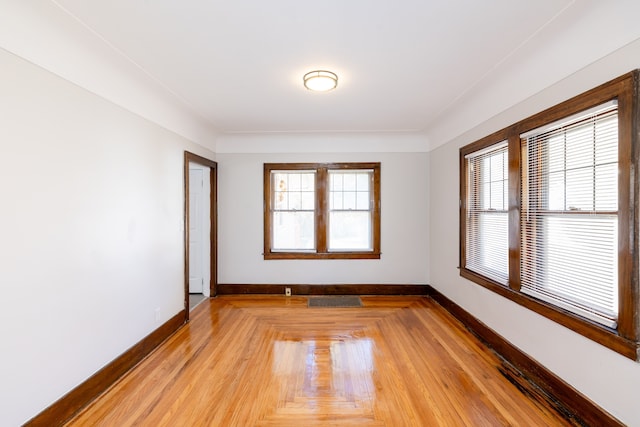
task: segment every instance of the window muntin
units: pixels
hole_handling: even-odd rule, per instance
[[[491,146],[487,149],[465,156],[467,175],[467,186],[466,251],[465,267],[496,281],[501,284],[506,285],[508,281],[508,172],[507,144],[505,141]]]
[[[326,164],[293,163],[289,164],[264,164],[264,259],[380,259],[380,163],[334,163]]]
[[[522,141],[523,186],[526,196],[522,197],[521,248],[521,291],[611,328],[617,327],[618,309],[618,280],[617,257],[618,220],[617,216],[618,128],[616,104],[609,104],[598,112],[576,121],[553,129],[531,134]]]

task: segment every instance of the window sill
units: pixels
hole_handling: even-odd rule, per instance
[[[292,260],[296,259],[303,260],[316,259],[314,260],[335,259],[380,259],[382,253],[370,252],[336,252],[324,253],[292,252],[272,252],[263,254],[265,260]]]

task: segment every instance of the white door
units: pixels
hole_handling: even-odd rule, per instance
[[[202,293],[204,288],[203,247],[204,243],[203,238],[203,208],[204,190],[203,169],[190,166],[189,173],[189,293]]]

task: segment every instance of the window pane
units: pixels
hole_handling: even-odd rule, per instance
[[[565,175],[564,171],[550,173],[548,179],[549,193],[547,199],[548,209],[553,210],[565,210]]]
[[[565,159],[565,140],[563,135],[558,136],[552,136],[548,137],[548,141],[546,144],[546,151],[548,152],[547,163],[546,168],[551,172],[562,171],[563,173],[566,168]]]
[[[277,210],[287,210],[289,205],[288,204],[288,192],[278,191],[274,193],[274,208]]]
[[[618,207],[618,166],[616,162],[611,164],[608,164],[596,166],[596,182],[595,186],[596,196],[596,204],[595,209],[605,211],[617,211]]]
[[[315,181],[314,183],[315,174],[313,173],[306,173],[301,175],[301,184],[300,189],[303,191],[309,191],[313,192],[315,189]]]
[[[276,251],[291,250],[312,250],[315,248],[314,223],[314,212],[274,212],[273,216],[272,231],[272,250]]]
[[[500,210],[505,210],[506,208],[505,204],[504,181],[500,180],[501,181],[493,182],[489,183],[490,192],[491,192],[489,209]]]
[[[573,169],[592,165],[594,160],[594,141],[593,134],[594,130],[592,125],[582,126],[575,129],[567,130],[565,133],[566,143],[565,147],[566,153],[566,169],[571,170]]]
[[[301,193],[301,209],[304,210],[314,210],[315,208],[315,193],[312,191],[305,191]]]
[[[331,191],[342,191],[343,187],[343,175],[338,173],[330,173],[331,187]]]
[[[618,140],[618,122],[616,117],[609,117],[598,121],[594,124],[596,143],[595,148],[596,164],[614,163],[618,161],[618,152],[616,143]]]
[[[302,200],[301,193],[298,191],[290,191],[288,194],[289,198],[289,202],[288,209],[291,210],[301,210]]]
[[[330,210],[342,210],[343,208],[343,193],[341,192],[332,192],[330,198]]]
[[[300,190],[301,182],[301,174],[295,173],[289,173],[288,176],[288,191],[298,191]]]
[[[370,196],[369,192],[358,192],[356,195],[357,200],[356,203],[356,209],[361,210],[369,210],[370,208]]]
[[[283,173],[272,173],[273,177],[274,189],[278,191],[285,191],[288,187],[287,183],[288,179],[288,178],[287,174]]]
[[[490,182],[483,182],[481,183],[475,183],[479,186],[475,189],[481,197],[481,203],[475,208],[480,209],[485,209],[487,210],[491,208],[491,196],[492,194],[490,190]]]
[[[329,243],[329,250],[335,251],[346,250],[372,250],[371,227],[371,216],[369,212],[351,211],[338,211],[336,212],[331,212],[329,219],[330,224]]]
[[[352,173],[343,173],[343,185],[344,185],[343,189],[346,191],[355,191],[356,189],[356,175]]]
[[[506,162],[505,156],[499,155],[489,157],[490,165],[490,169],[488,174],[487,174],[490,178],[490,182],[500,181],[504,179],[505,173],[505,166]]]
[[[358,174],[357,175],[357,190],[360,191],[369,191],[370,175],[369,173],[360,173]]]
[[[356,193],[352,191],[346,191],[343,193],[343,202],[344,204],[342,209],[349,210],[355,210],[356,208]]]
[[[593,210],[593,185],[593,168],[590,167],[566,171],[566,210]]]

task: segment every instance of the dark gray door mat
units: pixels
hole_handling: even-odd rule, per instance
[[[359,296],[328,296],[324,297],[308,297],[308,307],[362,307],[362,302]]]

